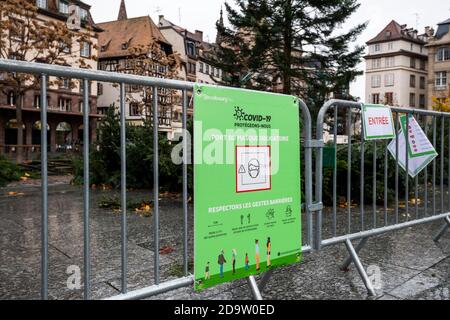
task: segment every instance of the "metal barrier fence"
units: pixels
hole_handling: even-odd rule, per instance
[[[159,245],[160,241],[159,226],[159,185],[158,170],[159,166],[158,149],[158,88],[164,88],[182,91],[182,108],[183,150],[187,150],[187,130],[188,92],[192,91],[194,86],[193,82],[154,78],[95,70],[77,69],[69,67],[0,59],[0,72],[16,72],[39,75],[41,79],[40,95],[41,99],[40,106],[41,124],[44,129],[47,125],[47,77],[58,77],[83,80],[84,88],[89,88],[89,81],[98,81],[119,84],[120,88],[120,125],[121,187],[120,195],[121,203],[121,294],[109,299],[140,299],[194,284],[194,279],[188,269],[188,164],[188,152],[183,152],[183,265],[184,277],[162,283],[160,278],[160,266]],[[154,184],[153,192],[154,200],[153,214],[154,232],[153,237],[155,250],[154,255],[154,285],[149,287],[129,292],[127,282],[128,261],[127,250],[127,217],[126,148],[125,103],[126,99],[125,86],[130,84],[153,88],[153,168]],[[311,141],[311,117],[308,109],[304,102],[300,100],[299,105],[303,118],[304,152],[305,159],[303,171],[305,176],[305,202],[303,206],[306,218],[304,245],[301,250],[305,253],[312,251],[313,230],[312,212],[319,208],[312,203],[312,149],[317,146]],[[41,130],[42,217],[41,230],[41,299],[49,299],[49,228],[48,205],[48,175],[47,130]],[[84,299],[91,299],[91,268],[90,235],[89,223],[90,219],[90,187],[89,130],[83,130],[83,162],[84,166],[83,201],[83,221]],[[254,277],[248,279],[249,286],[255,299],[261,299],[261,291],[272,272],[268,272],[261,277],[259,287]],[[83,90],[83,128],[89,128],[89,95],[88,90]]]
[[[398,133],[396,137],[395,168],[389,167],[388,141],[365,142],[363,135],[363,120],[359,126],[354,123],[361,110],[361,104],[347,101],[330,100],[321,108],[317,121],[317,141],[324,141],[324,125],[328,122],[333,121],[333,149],[337,149],[337,135],[339,115],[345,119],[348,141],[342,158],[347,162],[347,189],[344,197],[346,202],[341,205],[346,207],[346,214],[338,211],[337,183],[338,177],[338,152],[335,152],[333,170],[326,172],[332,176],[332,186],[324,186],[324,153],[322,148],[317,152],[315,184],[316,201],[323,202],[325,188],[331,188],[332,213],[324,218],[323,210],[317,211],[317,226],[315,244],[317,249],[345,242],[350,257],[341,266],[345,271],[353,261],[370,295],[376,295],[373,286],[358,256],[358,252],[362,249],[369,237],[422,224],[440,220],[444,221],[444,227],[434,239],[438,241],[450,227],[450,138],[445,138],[446,127],[450,137],[450,114],[425,110],[406,108],[391,108],[394,116],[396,133],[399,131],[399,114],[413,115],[420,122],[426,133],[431,130],[432,142],[439,155],[425,170],[413,179],[399,170],[399,152]],[[359,207],[352,205],[352,194],[356,192],[352,185],[352,165],[353,149],[360,153],[359,173]],[[377,169],[378,153],[380,145],[384,150],[384,172],[379,173]],[[372,168],[366,171],[365,155],[372,147]],[[372,194],[370,216],[366,214],[365,193]],[[394,184],[394,206],[390,209],[388,188]],[[403,176],[404,195],[404,203],[400,203],[400,175]],[[377,187],[381,180],[385,194],[377,198]],[[414,190],[414,202],[411,204],[410,189]],[[367,184],[367,177],[371,170],[372,183]],[[361,240],[355,249],[352,240]],[[424,198],[423,205],[419,205],[419,196]],[[409,165],[408,157],[406,153],[406,173]],[[406,139],[406,150],[409,150],[409,139]],[[443,176],[447,165],[448,177]],[[437,180],[437,168],[439,164],[439,181]],[[396,171],[393,178],[388,174]],[[409,121],[407,116],[406,126],[408,129]],[[448,201],[444,200],[447,191]],[[440,135],[436,132],[440,126]],[[439,182],[439,191],[435,185]],[[436,198],[439,192],[439,204]],[[354,147],[358,143],[359,150]],[[384,204],[379,204],[382,199]]]

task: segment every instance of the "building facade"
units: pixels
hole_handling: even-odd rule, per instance
[[[439,24],[435,34],[430,38],[426,47],[428,51],[429,60],[428,87],[428,106],[434,106],[434,99],[443,100],[450,97],[450,83],[449,79],[450,73],[450,19],[447,20]]]
[[[11,84],[10,75],[3,73],[0,77],[0,122],[0,152],[13,158],[18,147],[24,150],[23,160],[38,158],[40,145],[40,92],[38,88],[31,87],[18,96],[14,93],[16,89]],[[71,37],[72,45],[65,45],[64,65],[82,68],[97,69],[97,51],[98,33],[102,30],[93,22],[90,12],[90,6],[78,0],[35,0],[36,14],[28,15],[40,25],[45,26],[56,22],[66,24],[69,31],[80,36]],[[83,129],[83,118],[82,114],[83,102],[83,90],[81,81],[72,79],[61,79],[50,77],[47,91],[49,144],[50,153],[74,150],[80,147]],[[90,135],[91,141],[96,139],[97,111],[97,84],[93,81],[89,86],[90,117]],[[31,47],[23,56],[11,55],[6,58],[38,62],[46,62],[33,57],[39,56],[38,49]],[[21,102],[21,113],[24,133],[22,142],[17,141],[18,126],[16,109],[19,98]],[[17,20],[18,26],[16,30],[23,30],[26,35],[26,27],[19,24],[25,24],[25,18],[18,16]],[[23,40],[15,38],[17,42],[12,41],[11,46],[19,46]],[[20,52],[14,48],[6,48],[11,52]],[[1,34],[4,41],[5,34]],[[1,32],[9,32],[5,30]]]
[[[164,36],[149,16],[145,16],[133,18],[128,18],[126,13],[125,2],[122,0],[117,20],[98,24],[104,30],[99,37],[99,70],[163,78],[178,78],[179,69],[159,61],[167,61],[171,59],[179,60],[173,53],[172,45]],[[126,122],[136,125],[142,125],[145,120],[152,120],[152,95],[151,88],[143,88],[142,86],[126,85],[125,90],[126,95],[125,110]],[[182,95],[174,90],[158,89],[158,106],[159,130],[168,134],[170,140],[175,133],[181,130],[181,124],[173,116],[175,107],[180,105]],[[107,83],[99,83],[99,108],[104,113],[109,107],[114,106],[119,113],[120,95],[120,89],[117,84]]]
[[[173,46],[174,52],[180,56],[181,62],[181,67],[178,75],[182,79],[188,81],[209,84],[220,84],[224,72],[216,65],[214,52],[217,45],[204,40],[203,32],[198,30],[191,32],[186,29],[176,25],[168,20],[160,14],[158,26],[161,32]]]
[[[430,35],[430,29],[426,28],[425,33],[420,35],[416,30],[409,28],[405,25],[401,25],[395,21],[392,21],[374,38],[367,42],[369,53],[364,57],[366,62],[366,95],[365,99],[366,103],[383,104],[394,106],[407,107],[426,109],[430,106],[427,100],[428,62],[428,50],[426,44]]]

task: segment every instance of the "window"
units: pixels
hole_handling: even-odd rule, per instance
[[[65,42],[61,41],[60,44],[60,49],[63,53],[67,53],[67,54],[71,52],[71,48],[70,45],[66,44]]]
[[[371,77],[372,84],[372,88],[377,88],[381,86],[381,76],[379,75],[375,75]]]
[[[14,106],[16,103],[16,99],[15,95],[13,91],[10,91],[8,94],[8,103],[10,106]]]
[[[445,71],[441,72],[437,72],[435,75],[436,80],[435,81],[435,86],[438,87],[446,87],[447,83],[447,72]]]
[[[41,105],[41,96],[39,95],[35,95],[34,97],[33,106],[34,108],[39,109],[40,109]],[[48,96],[47,99],[47,106],[50,106],[50,100]]]
[[[61,78],[60,81],[60,89],[70,89],[70,79],[66,78]]]
[[[187,42],[187,54],[193,56],[195,56],[195,44],[192,42]]]
[[[209,69],[210,67],[207,63],[206,66],[206,72],[204,73],[209,74]]]
[[[416,68],[416,59],[414,58],[410,58],[410,67],[414,69]]]
[[[381,60],[380,58],[378,59],[373,59],[372,62],[372,68],[374,69],[381,68]]]
[[[65,14],[69,14],[69,6],[68,2],[64,1],[59,0],[59,12]]]
[[[438,49],[437,53],[436,54],[436,61],[445,61],[450,60],[450,47],[445,47],[447,48],[442,48]]]
[[[395,63],[395,57],[387,57],[386,60],[386,67],[394,67]]]
[[[82,42],[80,46],[81,46],[80,53],[81,56],[84,57],[89,58],[90,56],[90,44],[87,42]]]
[[[25,36],[25,32],[24,21],[22,20],[17,19],[13,18],[10,18],[11,24],[9,31],[10,38],[14,40],[21,41]]]
[[[47,0],[36,0],[36,6],[40,8],[47,9]]]
[[[411,88],[415,88],[416,86],[416,76],[414,75],[410,75],[410,86]]]
[[[394,86],[394,74],[392,73],[390,74],[386,74],[385,77],[385,85],[386,87],[393,86]]]
[[[196,64],[194,63],[188,63],[188,73],[193,74],[197,73],[196,72]]]
[[[420,89],[425,89],[426,85],[426,81],[425,77],[421,76],[423,77],[420,77]]]
[[[129,108],[129,115],[132,116],[141,116],[141,114],[139,106],[137,103],[130,103]]]
[[[218,68],[216,68],[216,77],[220,77],[220,69]]]
[[[377,94],[372,94],[372,103],[375,104],[379,104],[380,102],[380,96],[377,92]]]
[[[392,106],[393,104],[393,92],[387,92],[385,95],[385,104],[388,105]]]
[[[415,93],[410,93],[410,103],[409,103],[411,107],[415,107],[416,105],[416,97]]]
[[[425,70],[426,68],[426,61],[424,60],[420,60],[420,68],[421,70]]]
[[[393,50],[394,48],[394,43],[393,42],[389,42],[388,45],[388,50]]]
[[[214,76],[215,72],[215,67],[211,67],[211,75]]]
[[[385,36],[386,38],[390,38],[392,34],[391,31],[386,31]]]
[[[204,64],[201,62],[200,62],[199,66],[199,70],[202,74],[204,71]]]
[[[411,43],[410,47],[410,51],[414,51],[414,44]]]
[[[381,44],[375,44],[374,47],[374,52],[378,52],[381,51]]]
[[[61,111],[71,111],[71,103],[72,103],[71,99],[63,98],[59,98],[58,101],[58,109]]]
[[[87,10],[82,8],[80,8],[79,11],[80,20],[83,22],[86,22],[88,17]]]
[[[421,108],[425,108],[425,96],[426,95],[422,94],[419,97],[419,107]]]
[[[98,96],[103,95],[103,84],[101,83],[97,83],[97,94]]]

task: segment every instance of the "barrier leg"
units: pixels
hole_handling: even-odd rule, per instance
[[[345,244],[354,263],[366,287],[369,295],[374,296],[376,295],[374,290],[373,285],[368,276],[356,252],[350,240],[348,238],[345,243]]]
[[[341,267],[341,270],[347,272],[349,271],[349,267],[353,261],[352,256],[349,256],[344,262]],[[360,251],[365,245],[368,239],[368,237],[362,239],[361,240],[355,249],[355,253],[356,251],[357,255]]]
[[[256,281],[253,275],[247,278],[247,280],[248,284],[251,290],[252,295],[255,300],[263,300],[261,293],[259,289]]]
[[[263,274],[259,283],[258,287],[261,292],[265,290],[264,289],[267,283],[271,277],[273,273],[273,269],[269,269],[266,273]]]
[[[450,227],[450,217],[446,217],[445,219],[445,223],[446,223],[441,230],[434,239],[435,242],[439,242],[440,238],[445,234]]]

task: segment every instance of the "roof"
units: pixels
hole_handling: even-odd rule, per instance
[[[450,19],[447,19],[447,20],[438,24],[438,28],[436,32],[435,37],[436,39],[440,39],[448,33],[449,33],[450,29]]]
[[[400,24],[393,20],[376,36],[376,37],[370,40],[365,44],[369,44],[367,45],[378,43],[396,40],[405,40],[410,42],[414,42],[420,44],[424,44],[426,43],[422,40],[409,34],[405,30]]]
[[[440,23],[438,23],[438,25],[449,24],[450,24],[450,18]]]
[[[150,44],[155,41],[169,45],[171,45],[162,34],[149,16],[144,16],[140,17],[132,18],[128,19],[101,23],[97,25],[105,31],[99,34],[99,47],[107,46],[105,51],[100,50],[99,54],[99,58],[120,57],[129,55],[129,49],[123,49],[123,44],[128,42],[128,48],[143,45],[145,46]]]
[[[160,19],[164,19],[165,26],[160,24],[159,28],[160,27],[162,29],[167,28],[171,28],[173,29],[180,34],[191,40],[199,42],[203,42],[203,33],[199,31],[196,31],[196,33],[193,33],[184,28],[179,26],[168,20],[163,17],[165,16],[160,16]]]

